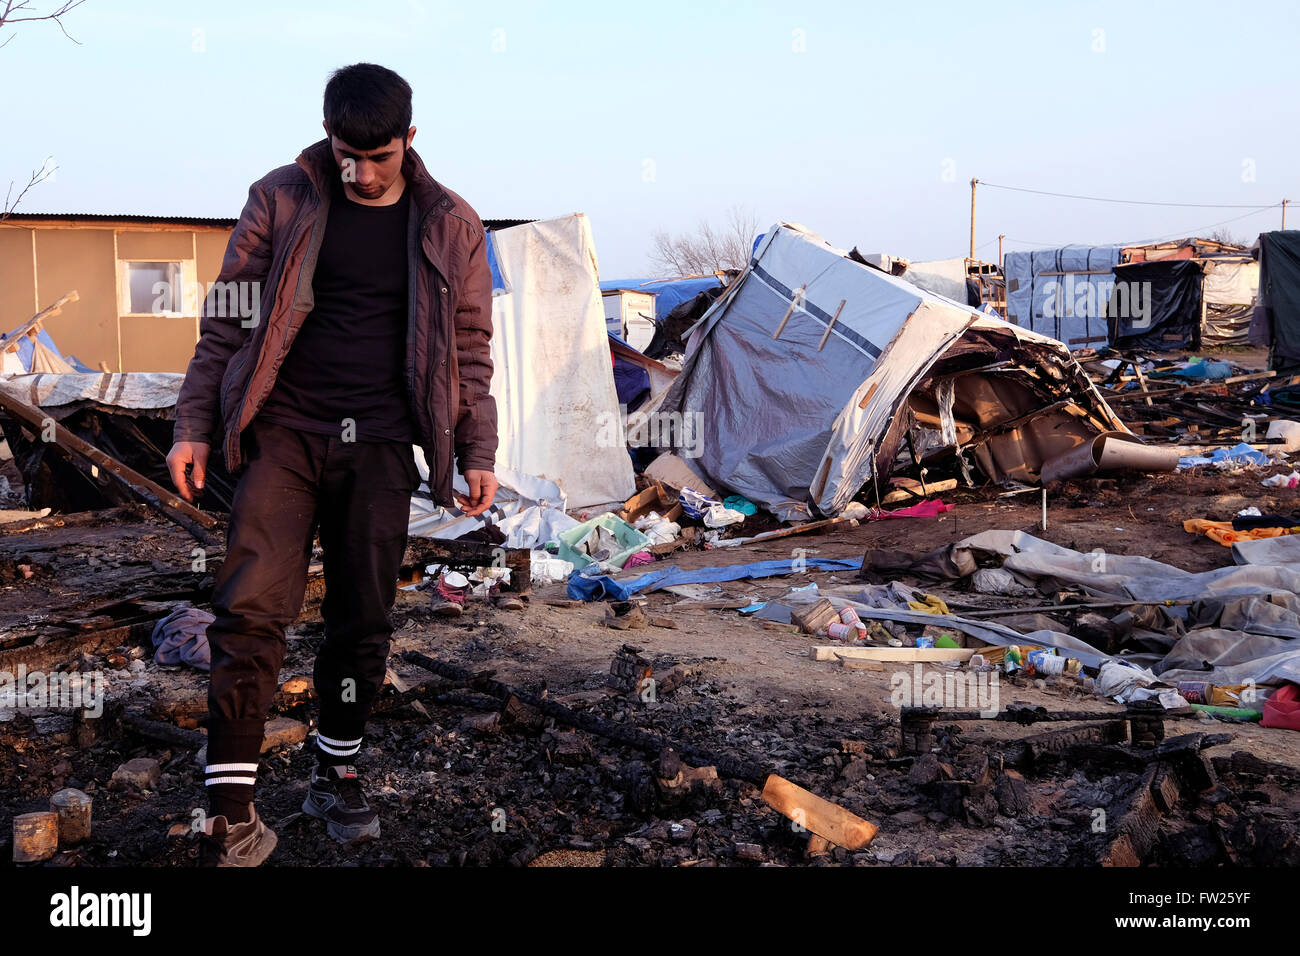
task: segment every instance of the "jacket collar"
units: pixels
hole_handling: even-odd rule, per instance
[[[418,220],[422,225],[431,215],[440,214],[453,206],[451,198],[436,180],[432,178],[420,157],[413,148],[407,148],[402,165],[402,172],[407,181],[407,188],[411,190],[411,198],[418,212]],[[319,196],[328,196],[331,179],[341,175],[326,137],[304,149],[295,161],[308,175]]]

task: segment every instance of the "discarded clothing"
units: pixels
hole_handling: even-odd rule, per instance
[[[726,508],[740,513],[745,516],[751,516],[757,512],[757,505],[740,495],[730,495],[725,498],[722,503]]]
[[[947,511],[953,510],[955,506],[936,499],[927,499],[915,505],[905,508],[879,512],[872,517],[879,518],[934,517]]]
[[[1184,521],[1184,530],[1189,533],[1204,535],[1222,545],[1229,546],[1244,540],[1255,540],[1283,536],[1298,532],[1300,528],[1270,526],[1239,529],[1235,527],[1240,519],[1228,522],[1202,519],[1188,519]]]
[[[209,672],[211,659],[206,627],[216,618],[210,612],[182,604],[157,622],[152,633],[152,642],[155,647],[155,663],[170,666],[185,664]]]
[[[1295,730],[1300,730],[1300,687],[1293,683],[1288,683],[1280,689],[1264,703],[1261,726]]]
[[[1300,528],[1300,519],[1292,516],[1259,513],[1257,509],[1252,509],[1254,514],[1239,513],[1231,522],[1233,529],[1238,531],[1262,528],[1274,528],[1295,529]]]
[[[924,594],[921,599],[907,602],[909,609],[926,613],[938,615],[950,615],[951,611],[943,600],[936,595]]]

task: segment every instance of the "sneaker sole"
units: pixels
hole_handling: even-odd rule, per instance
[[[338,842],[345,844],[364,842],[376,839],[380,836],[380,823],[377,815],[369,824],[346,825],[331,821],[326,815],[313,805],[309,797],[304,800],[302,807],[303,812],[312,817],[326,822],[329,835]]]

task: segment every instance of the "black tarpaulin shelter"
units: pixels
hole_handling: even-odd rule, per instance
[[[1259,237],[1258,250],[1260,268],[1259,291],[1251,325],[1250,338],[1252,344],[1268,346],[1270,350],[1270,369],[1287,371],[1300,367],[1300,230],[1263,232]]]
[[[1115,349],[1175,350],[1200,348],[1203,270],[1199,262],[1183,259],[1168,259],[1114,266],[1115,285],[1107,307],[1110,343]]]

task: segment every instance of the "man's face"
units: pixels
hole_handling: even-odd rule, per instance
[[[399,177],[404,153],[413,138],[416,129],[412,126],[405,138],[394,137],[388,144],[369,150],[356,149],[338,137],[331,134],[330,141],[333,154],[341,172],[345,188],[352,197],[364,201],[373,201],[383,198]]]

